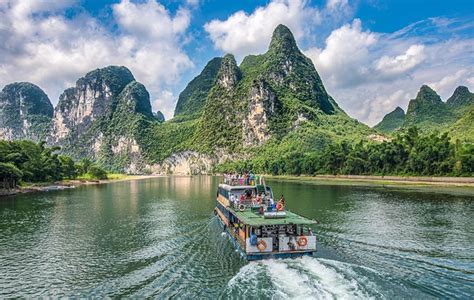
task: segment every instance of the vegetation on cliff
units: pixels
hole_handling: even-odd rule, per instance
[[[286,26],[279,25],[275,30],[268,50],[265,54],[246,56],[239,67],[232,55],[227,55],[223,58],[213,86],[206,97],[206,102],[190,145],[193,150],[209,153],[222,149],[231,153],[250,153],[264,150],[266,143],[285,150],[290,139],[298,140],[307,149],[321,149],[330,141],[346,140],[351,141],[365,139],[374,131],[367,126],[347,116],[327,93],[312,61],[301,53],[292,34]]]
[[[405,120],[405,113],[402,108],[398,107],[395,110],[384,116],[383,120],[375,126],[373,128],[377,130],[384,133],[389,133],[397,130],[401,128],[402,127]]]
[[[222,58],[216,57],[209,61],[201,73],[190,82],[188,84],[184,90],[180,93],[174,114],[175,118],[178,117],[184,119],[189,119],[199,117],[203,110],[206,103],[207,96],[212,87],[214,86],[217,75],[221,65]]]
[[[470,143],[452,143],[447,133],[440,134],[436,132],[428,134],[421,133],[414,127],[398,133],[392,140],[380,143],[363,141],[356,143],[349,143],[345,141],[337,143],[328,143],[322,151],[303,152],[297,149],[293,151],[283,152],[279,151],[278,147],[273,148],[269,145],[264,152],[258,154],[247,160],[231,161],[221,164],[215,168],[215,172],[222,172],[251,170],[258,173],[264,173],[278,175],[296,175],[305,174],[309,175],[322,174],[378,175],[414,175],[439,176],[443,175],[456,176],[474,176],[474,145]]]
[[[374,128],[383,133],[393,133],[401,128],[406,129],[415,126],[425,132],[431,132],[435,130],[442,132],[447,132],[453,140],[459,139],[465,142],[472,142],[474,138],[472,127],[474,127],[472,121],[472,111],[474,107],[474,94],[469,91],[467,87],[461,86],[457,87],[452,96],[445,103],[435,91],[428,86],[424,85],[420,89],[415,99],[410,100],[406,115],[403,114],[403,110],[399,108],[388,114]]]

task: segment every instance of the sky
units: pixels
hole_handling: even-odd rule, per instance
[[[311,58],[329,93],[349,115],[369,125],[377,124],[384,115],[399,106],[406,110],[409,100],[414,98],[422,84],[429,84],[445,101],[459,84],[474,90],[474,1],[470,0],[386,0],[322,0],[318,1],[304,0],[181,0],[0,0],[0,88],[15,81],[28,81],[38,85],[47,93],[53,105],[57,104],[60,94],[90,70],[111,65],[124,65],[130,69],[138,81],[142,82],[150,93],[153,110],[162,110],[167,119],[172,117],[179,94],[190,80],[199,74],[207,62],[214,57],[233,53],[239,64],[246,55],[264,53],[268,47],[273,29],[280,23],[291,29],[301,50]]]

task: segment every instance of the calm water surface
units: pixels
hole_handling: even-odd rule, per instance
[[[415,191],[402,188],[362,187],[270,181],[276,195],[284,193],[289,209],[320,221],[314,229],[320,239],[317,257],[246,263],[234,250],[213,216],[215,192],[219,179],[215,177],[165,177],[97,186],[80,187],[73,190],[23,195],[0,200],[0,298],[22,296],[137,296],[191,298],[367,298],[472,298],[474,294],[474,196],[467,193],[436,192],[430,188]]]

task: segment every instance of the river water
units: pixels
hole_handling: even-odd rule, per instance
[[[165,177],[95,186],[85,186],[70,190],[21,195],[0,200],[0,298],[23,296],[104,296],[202,298],[381,298],[472,298],[474,294],[474,195],[470,193],[429,188],[417,189],[351,186],[277,181],[268,181],[276,194],[284,194],[290,210],[318,220],[314,230],[318,237],[318,254],[314,257],[248,263],[241,259],[221,229],[212,213],[218,177]]]

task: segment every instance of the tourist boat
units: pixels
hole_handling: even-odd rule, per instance
[[[264,184],[242,184],[242,182],[227,181],[223,184],[219,184],[217,195],[217,203],[214,211],[228,236],[243,257],[248,260],[257,260],[269,258],[280,258],[297,257],[305,255],[312,255],[316,250],[316,238],[313,234],[310,226],[317,222],[287,210],[283,206],[272,204],[273,195],[272,189]]]

